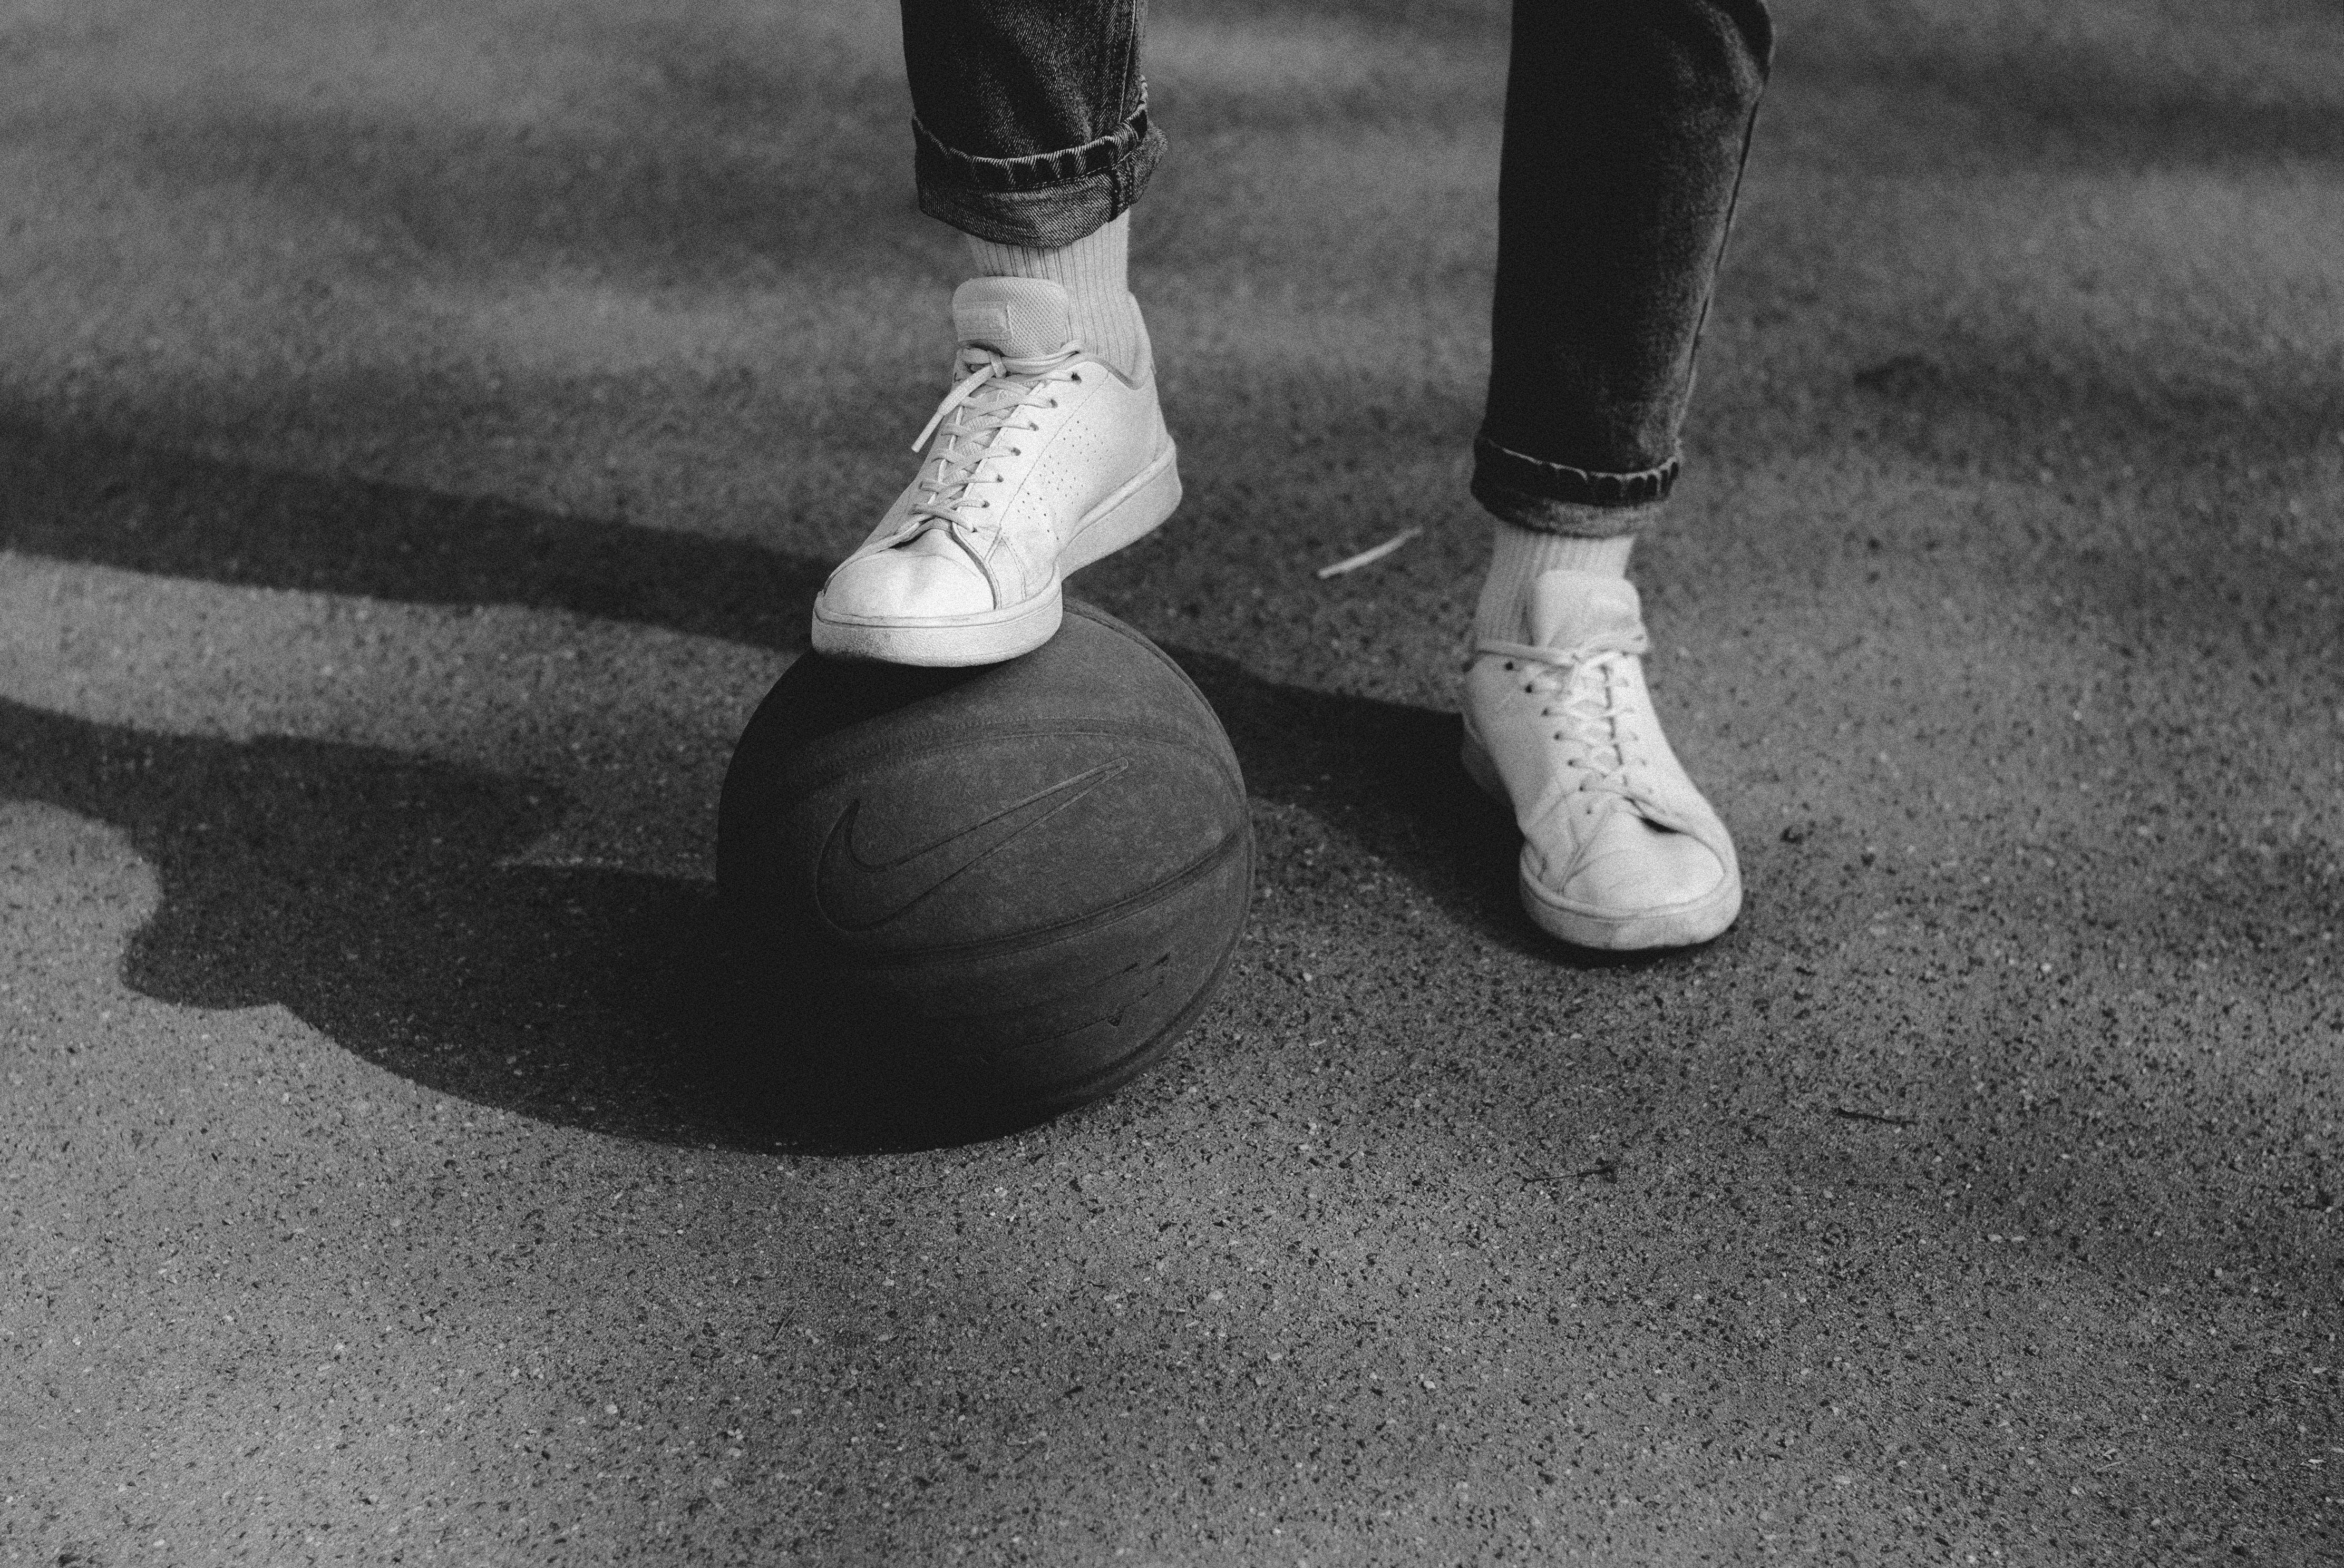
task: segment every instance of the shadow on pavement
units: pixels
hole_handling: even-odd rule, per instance
[[[0,792],[50,802],[122,828],[161,878],[161,910],[131,943],[126,979],[169,1004],[228,1009],[278,1003],[357,1054],[443,1093],[615,1135],[743,1147],[880,1148],[1002,1131],[897,1125],[822,1096],[783,1047],[740,1043],[741,967],[726,948],[712,888],[702,882],[604,870],[558,870],[508,864],[562,820],[560,787],[360,746],[280,737],[246,743],[161,736],[0,703]],[[793,642],[826,564],[732,541],[534,512],[505,503],[268,470],[93,435],[59,436],[19,423],[0,427],[0,546],[145,572],[400,601],[542,606],[769,646]],[[1510,824],[1457,769],[1455,715],[1276,684],[1217,654],[1175,651],[1228,726],[1255,797],[1306,809],[1414,882],[1459,920],[1527,947],[1539,942],[1514,905]],[[713,800],[676,804],[712,822]]]
[[[631,621],[764,647],[793,647],[828,564],[727,541],[526,509],[497,499],[449,495],[410,486],[273,470],[134,442],[114,435],[50,430],[21,417],[0,416],[0,547],[138,572],[239,585],[359,595],[413,603],[512,604]]]
[[[121,829],[158,875],[161,905],[128,945],[123,979],[139,992],[175,1006],[230,1010],[278,1004],[355,1054],[429,1088],[544,1120],[619,1136],[701,1145],[849,1152],[966,1141],[1015,1129],[1008,1122],[970,1125],[832,1094],[819,1041],[747,1033],[754,974],[731,946],[713,888],[704,882],[605,870],[558,870],[509,863],[561,820],[566,802],[549,786],[358,746],[276,737],[247,743],[159,736],[0,703],[0,795],[48,802]],[[1211,670],[1212,694],[1243,714],[1244,747],[1274,799],[1329,757],[1349,767],[1440,739],[1454,719],[1288,689]],[[1512,921],[1510,883],[1476,886],[1472,869],[1511,855],[1470,816],[1445,808],[1447,791],[1428,766],[1370,805],[1356,794],[1336,798],[1342,824],[1447,904]]]
[[[151,735],[0,703],[0,793],[53,803],[121,829],[157,874],[162,898],[154,917],[133,936],[123,966],[127,984],[170,1005],[228,1009],[279,1004],[358,1054],[432,1088],[537,1116],[628,1135],[692,1136],[678,1054],[696,1022],[690,979],[710,895],[702,884],[603,872],[574,873],[500,865],[559,819],[564,802],[541,786],[359,747],[277,738],[241,744]]]

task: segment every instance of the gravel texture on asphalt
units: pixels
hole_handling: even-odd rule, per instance
[[[1486,527],[1462,492],[1483,368],[1504,15],[1484,0],[1163,0],[1147,74],[1175,148],[1137,218],[1134,255],[1190,494],[1175,521],[1077,585],[1175,652],[1221,711],[1248,774],[1261,855],[1253,926],[1221,996],[1164,1066],[1106,1104],[1015,1134],[942,1148],[861,1148],[711,1088],[693,1051],[716,788],[732,735],[803,640],[813,588],[894,491],[941,381],[956,242],[913,210],[895,20],[884,5],[555,0],[29,0],[0,26],[0,1560],[11,1563],[1017,1563],[1078,1566],[2344,1562],[2344,16],[2322,0],[1790,1],[1672,520],[1638,554],[1672,736],[1738,835],[1750,899],[1735,930],[1699,953],[1591,964],[1546,944],[1514,905],[1510,827],[1457,771],[1453,682]],[[1315,570],[1420,524],[1422,538],[1332,580]]]

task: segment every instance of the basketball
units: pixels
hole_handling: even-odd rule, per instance
[[[908,1106],[967,1105],[1046,1115],[1108,1093],[1158,1057],[1207,1002],[1241,935],[1250,894],[1253,842],[1237,757],[1211,708],[1180,667],[1140,633],[1096,609],[1069,599],[1061,630],[1043,647],[1006,663],[971,668],[924,668],[803,655],[776,683],[749,723],[727,771],[719,814],[719,884],[761,1029],[882,1098]]]

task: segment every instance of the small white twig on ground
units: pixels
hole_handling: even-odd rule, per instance
[[[1369,565],[1390,554],[1424,531],[1421,526],[1408,529],[1368,550],[1318,569],[1316,574],[1318,579],[1325,580]]]

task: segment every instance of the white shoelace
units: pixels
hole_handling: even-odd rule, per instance
[[[1579,790],[1611,794],[1638,807],[1654,804],[1641,779],[1642,758],[1634,728],[1622,723],[1637,716],[1637,707],[1622,703],[1619,679],[1624,660],[1641,656],[1649,650],[1649,640],[1641,629],[1601,635],[1571,649],[1553,649],[1490,639],[1479,640],[1476,652],[1502,659],[1510,672],[1528,672],[1524,692],[1561,696],[1561,703],[1541,709],[1541,716],[1565,718],[1585,754],[1565,757],[1567,764],[1580,771]]]
[[[988,578],[992,575],[975,535],[982,524],[968,514],[991,509],[992,501],[975,493],[978,487],[1002,481],[1004,476],[985,470],[989,459],[1020,455],[1017,446],[999,444],[1005,432],[1039,430],[1039,425],[1021,417],[1026,410],[1056,406],[1050,391],[1059,380],[1080,380],[1079,373],[1068,369],[1082,350],[1071,341],[1051,355],[1034,357],[1009,356],[973,343],[961,347],[960,365],[968,374],[948,392],[913,444],[913,450],[928,454],[916,481],[917,495],[901,531],[890,545],[904,542],[938,526],[946,529]]]

